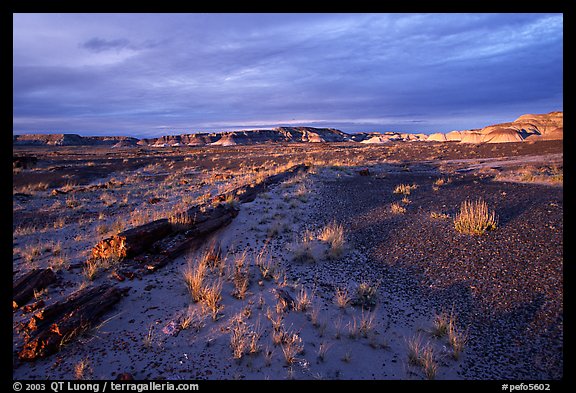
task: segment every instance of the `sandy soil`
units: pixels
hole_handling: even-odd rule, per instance
[[[49,303],[65,297],[80,286],[112,282],[131,291],[99,324],[49,358],[25,364],[14,357],[14,379],[111,379],[126,371],[138,379],[554,379],[562,378],[563,320],[563,203],[562,182],[545,175],[527,184],[519,169],[562,166],[562,156],[556,149],[555,155],[504,156],[492,149],[493,157],[435,157],[429,160],[366,160],[367,165],[317,165],[310,173],[274,187],[253,202],[240,205],[238,215],[231,224],[211,236],[222,248],[226,268],[210,270],[207,281],[222,282],[221,307],[215,319],[190,297],[181,272],[204,253],[202,248],[176,258],[158,272],[115,283],[105,271],[89,282],[78,267],[97,240],[131,223],[127,218],[115,229],[119,217],[130,217],[130,212],[145,208],[149,218],[173,209],[186,194],[190,203],[232,180],[213,176],[227,171],[203,172],[199,166],[178,168],[178,179],[162,168],[142,165],[87,181],[86,185],[110,184],[109,188],[73,193],[80,206],[69,207],[70,194],[52,195],[52,188],[14,192],[14,266],[15,277],[34,266],[54,266],[60,281],[37,296]],[[499,228],[480,237],[458,234],[451,221],[464,199],[482,196],[499,215]],[[455,328],[466,340],[461,353],[456,353],[447,336],[435,336],[435,318],[444,311],[455,316]],[[361,285],[375,289],[374,307],[340,306],[335,301],[337,290],[346,290],[352,300]],[[244,299],[234,297],[233,266],[244,253],[250,274],[250,284]],[[334,221],[344,226],[344,248],[340,256],[319,236],[321,230]],[[232,330],[240,324],[246,327],[245,335],[254,338],[253,354],[248,347],[239,360],[234,358],[231,343]],[[410,346],[415,340],[432,350],[432,369],[410,360]],[[286,360],[287,342],[275,343],[274,319],[286,337],[296,337],[303,348],[290,361]],[[279,294],[286,293],[296,300],[305,292],[311,299],[307,307],[282,309]],[[14,313],[13,349],[16,354],[22,343],[16,326],[30,317],[19,310]],[[399,184],[418,185],[405,201],[392,191]],[[265,277],[256,263],[263,260],[270,264],[272,277]],[[405,214],[393,214],[389,207],[396,201],[406,207]],[[30,244],[41,244],[39,255],[31,256]],[[368,166],[371,176],[360,176],[357,171]],[[41,211],[43,219],[34,221],[34,231],[28,224]],[[65,212],[63,225],[51,225]],[[182,328],[183,317],[190,316],[190,325]],[[435,183],[438,178],[450,179],[440,187]],[[175,181],[183,177],[191,180],[182,185]],[[162,198],[160,203],[149,203],[151,197]],[[432,219],[431,212],[446,216]],[[110,195],[111,200],[101,198],[102,192]]]

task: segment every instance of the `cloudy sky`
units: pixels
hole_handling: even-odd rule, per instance
[[[444,132],[456,129],[468,129],[511,120],[525,113],[543,113],[563,109],[563,14],[13,14],[13,133],[70,132],[86,135],[129,135],[140,137],[201,131],[268,128],[284,125],[302,125],[337,128],[347,132],[368,131]]]

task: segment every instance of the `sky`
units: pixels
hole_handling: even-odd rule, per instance
[[[563,109],[563,14],[512,14],[333,14],[27,14],[13,14],[13,133],[75,133],[83,135],[126,135],[142,138],[169,134],[294,126],[331,127],[347,132],[391,131],[432,133],[477,128],[514,119],[525,113],[545,113]]]

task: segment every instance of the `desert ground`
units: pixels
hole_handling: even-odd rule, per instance
[[[36,156],[33,166],[13,168],[13,282],[35,269],[51,269],[56,275],[50,284],[36,288],[31,299],[13,306],[13,379],[113,379],[126,374],[138,380],[253,379],[499,380],[508,379],[555,380],[563,378],[563,151],[562,140],[474,145],[446,142],[392,142],[380,145],[349,143],[270,144],[249,146],[93,148],[14,146],[13,156]],[[233,220],[201,238],[157,269],[148,269],[137,258],[93,259],[93,248],[104,239],[195,206],[213,206],[219,203],[234,211]],[[61,335],[54,352],[31,359],[21,354],[42,327],[43,311],[104,284],[121,290],[122,296],[96,317]],[[464,202],[482,200],[494,216],[494,225],[482,234],[465,234],[454,225]],[[217,196],[256,183],[301,164],[303,169],[259,192],[252,201],[242,202],[233,197],[218,201]],[[56,323],[47,329],[53,335],[66,324]]]

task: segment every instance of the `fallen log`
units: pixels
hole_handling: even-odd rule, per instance
[[[94,325],[113,305],[119,301],[128,288],[122,290],[112,286],[105,284],[98,287],[84,289],[72,295],[65,301],[55,303],[32,316],[26,327],[29,337],[26,341],[23,348],[18,355],[19,359],[29,361],[50,356],[55,353],[63,346]]]
[[[43,289],[52,283],[56,281],[56,276],[50,268],[45,269],[34,269],[22,276],[13,283],[13,311],[24,305],[33,298],[35,292]]]
[[[155,242],[151,248],[151,252],[163,255],[169,258],[174,258],[186,251],[192,248],[197,248],[205,239],[205,237],[217,230],[229,224],[239,212],[232,207],[225,205],[220,205],[195,216],[191,221],[195,224],[189,226],[188,230],[172,234]],[[153,267],[158,267],[156,262]],[[151,259],[151,256],[146,257]],[[146,267],[151,270],[149,266]]]
[[[216,206],[196,205],[186,210],[174,213],[168,218],[154,221],[122,232],[116,235],[101,241],[93,247],[91,260],[114,258],[119,259],[131,258],[143,264],[148,271],[153,271],[165,265],[168,261],[165,257],[172,258],[189,248],[206,235],[230,223],[239,212],[232,204],[220,203]],[[230,192],[217,196],[213,202],[223,202],[231,196],[243,203],[253,201],[259,193],[264,191],[271,185],[282,181],[308,168],[306,165],[297,165],[284,172],[266,178],[258,184],[240,187]]]
[[[300,165],[296,165],[281,173],[267,177],[259,183],[240,187],[229,192],[217,196],[215,199],[219,201],[223,201],[230,197],[237,198],[240,203],[246,203],[254,201],[257,195],[267,190],[271,186],[281,182],[309,168],[308,166],[301,164]]]
[[[159,219],[146,224],[129,229],[101,241],[92,249],[92,259],[101,259],[114,258],[121,259],[134,256],[143,252],[156,240],[164,237],[172,232],[172,226],[168,219]]]
[[[196,222],[192,225],[190,229],[186,231],[188,235],[198,237],[212,232],[228,224],[238,215],[238,211],[230,205],[222,204],[207,210],[202,217],[196,219]]]

